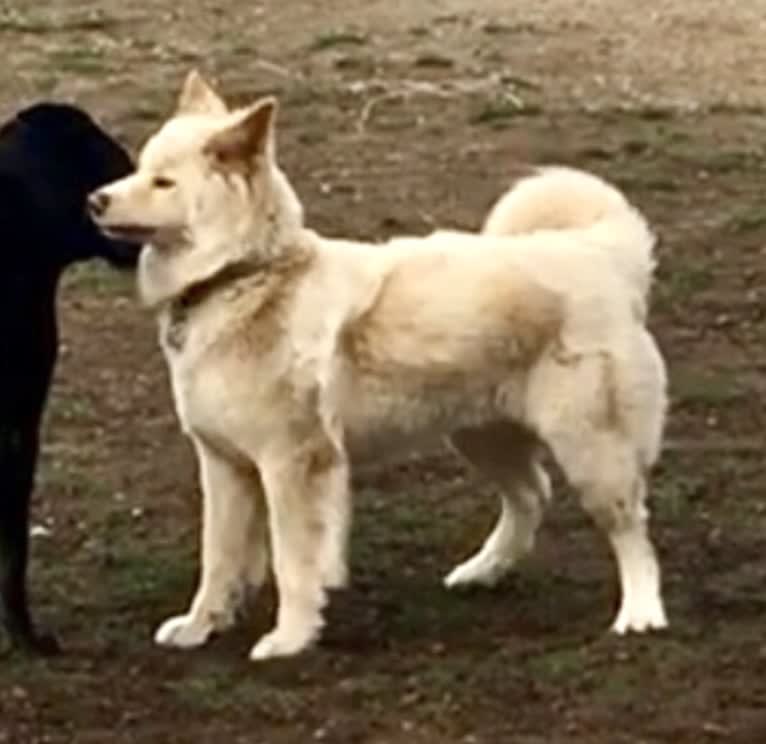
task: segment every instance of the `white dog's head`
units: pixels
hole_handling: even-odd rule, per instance
[[[269,248],[257,245],[279,223],[301,224],[302,216],[299,201],[275,162],[274,127],[277,103],[273,97],[263,98],[247,108],[232,111],[195,70],[187,77],[179,98],[176,112],[145,145],[140,155],[136,172],[96,191],[89,197],[89,208],[93,218],[105,233],[114,236],[137,238],[160,247],[166,242],[177,243],[179,238],[190,245],[250,243],[250,249]]]

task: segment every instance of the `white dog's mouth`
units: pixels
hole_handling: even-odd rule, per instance
[[[101,230],[108,238],[137,243],[144,243],[151,242],[158,232],[156,228],[138,225],[120,224],[103,224],[99,226]]]

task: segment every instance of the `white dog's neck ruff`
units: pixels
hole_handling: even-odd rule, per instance
[[[172,246],[147,246],[142,253],[139,264],[138,279],[139,292],[144,305],[152,309],[159,309],[182,296],[192,287],[208,281],[226,270],[229,266],[246,264],[265,268],[272,262],[281,260],[303,243],[303,208],[286,177],[277,167],[274,171],[269,180],[269,192],[264,216],[253,213],[237,224],[226,225],[226,231],[220,230],[220,223],[215,230],[189,228],[189,242],[180,242]]]

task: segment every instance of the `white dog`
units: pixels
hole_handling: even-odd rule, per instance
[[[144,147],[136,173],[93,194],[90,210],[107,232],[150,239],[141,259],[139,282],[143,301],[157,311],[179,417],[198,454],[204,500],[201,583],[188,613],[165,621],[155,635],[159,644],[190,648],[230,625],[243,586],[263,583],[270,550],[279,598],[276,626],[254,646],[251,659],[297,654],[319,637],[327,589],[345,584],[350,462],[392,455],[445,434],[465,457],[504,487],[503,515],[482,549],[447,578],[451,585],[495,580],[531,548],[548,492],[547,478],[536,462],[541,447],[548,448],[611,543],[619,569],[623,599],[613,627],[619,633],[665,627],[658,563],[647,531],[646,476],[659,451],[666,404],[664,364],[643,322],[652,265],[653,238],[643,219],[614,188],[587,174],[565,169],[544,170],[519,185],[497,205],[483,235],[439,232],[424,238],[398,238],[381,247],[322,238],[304,227],[301,204],[275,159],[275,99],[269,98],[233,112],[196,73],[187,78],[176,113]]]

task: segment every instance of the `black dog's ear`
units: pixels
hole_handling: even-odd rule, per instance
[[[193,69],[188,73],[179,96],[176,109],[176,115],[191,114],[224,114],[228,112],[227,106],[223,100],[197,70]]]

